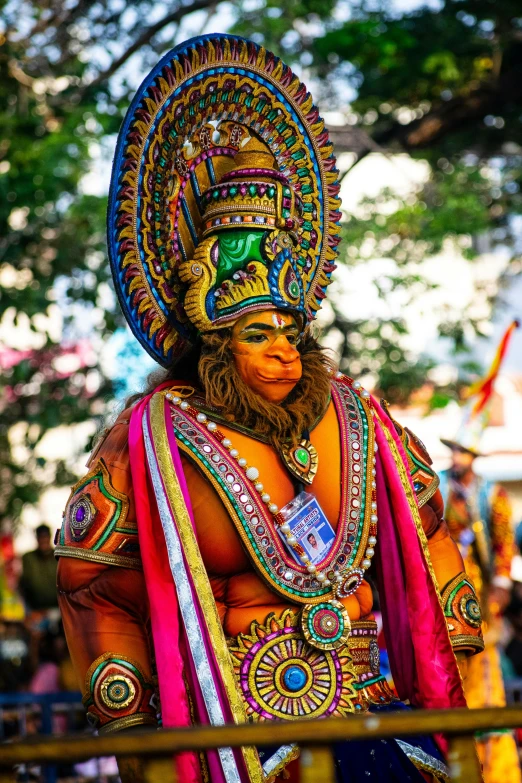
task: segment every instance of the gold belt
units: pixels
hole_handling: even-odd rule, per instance
[[[367,710],[371,703],[385,704],[396,698],[380,673],[376,623],[372,621],[357,621],[352,623],[350,636],[342,646],[334,650],[322,650],[309,645],[303,634],[299,614],[287,609],[281,616],[269,615],[264,624],[253,622],[249,633],[228,640],[229,649],[248,715],[254,720],[293,719],[309,717],[345,716],[359,710]]]

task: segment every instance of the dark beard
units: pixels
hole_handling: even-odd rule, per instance
[[[311,334],[304,335],[299,345],[303,372],[301,379],[283,402],[278,404],[271,403],[254,392],[239,376],[230,347],[231,337],[230,329],[203,335],[203,345],[198,367],[199,375],[208,404],[217,407],[224,417],[252,430],[268,439],[277,448],[283,443],[297,443],[306,431],[311,430],[326,410],[330,397],[330,381],[333,364]]]
[[[451,478],[458,482],[460,482],[464,476],[468,473],[469,468],[460,466],[452,466],[449,471]]]

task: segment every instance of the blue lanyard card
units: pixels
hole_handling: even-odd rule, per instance
[[[315,497],[308,493],[302,492],[280,510],[286,522],[290,527],[291,533],[304,550],[313,565],[323,561],[329,552],[335,539],[335,533]],[[299,564],[304,563],[292,547],[287,543],[285,535],[279,531],[288,551]]]

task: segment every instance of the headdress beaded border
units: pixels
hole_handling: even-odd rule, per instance
[[[338,172],[328,134],[305,86],[281,60],[257,44],[238,37],[214,34],[194,38],[180,45],[165,55],[141,85],[128,111],[120,132],[114,162],[108,208],[108,244],[116,290],[124,313],[134,334],[150,354],[164,366],[168,366],[176,356],[181,355],[194,337],[190,324],[179,317],[179,296],[177,300],[178,316],[162,302],[159,282],[153,280],[144,258],[143,238],[140,234],[138,207],[143,183],[140,168],[148,137],[162,108],[179,88],[192,85],[199,74],[239,74],[262,86],[285,103],[294,126],[311,144],[301,144],[310,151],[321,209],[318,247],[306,291],[306,301],[310,318],[319,309],[332,273],[337,252],[340,212]],[[292,178],[294,187],[299,191],[299,158],[294,158]],[[221,118],[208,115],[207,120]],[[285,148],[283,155],[289,157]]]

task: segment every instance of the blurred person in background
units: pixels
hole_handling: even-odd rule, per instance
[[[485,651],[470,660],[465,685],[466,698],[469,707],[505,706],[506,701],[498,646],[502,627],[501,618],[509,603],[512,588],[511,567],[516,551],[509,497],[503,488],[477,475],[474,470],[475,459],[480,455],[479,447],[482,434],[488,422],[488,411],[495,380],[513,332],[519,326],[516,320],[509,327],[503,337],[492,365],[486,377],[468,390],[467,396],[472,398],[463,411],[462,422],[454,440],[440,439],[451,451],[451,467],[440,473],[440,487],[445,503],[445,518],[452,536],[459,546],[465,565],[465,569],[480,598],[485,622]],[[479,754],[484,767],[485,783],[519,783],[521,778],[514,739],[510,733],[499,733],[484,734],[478,741]]]
[[[41,611],[58,608],[58,602],[56,584],[57,563],[54,557],[54,551],[51,541],[51,531],[48,525],[42,524],[37,527],[35,532],[37,544],[36,549],[23,555],[22,560],[22,575],[20,583],[22,594],[27,606],[30,611]]]
[[[511,665],[514,676],[518,678],[522,678],[522,583],[515,581],[513,588],[509,605],[507,606],[505,615],[510,624],[512,634],[510,639],[505,648],[505,655]]]

